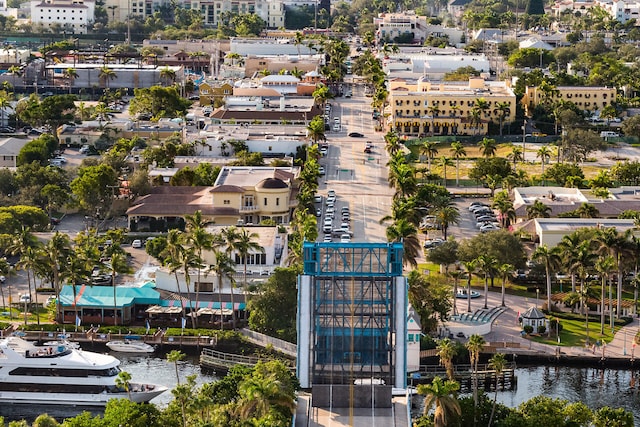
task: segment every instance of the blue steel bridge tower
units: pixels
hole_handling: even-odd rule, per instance
[[[303,249],[304,270],[298,281],[298,306],[297,323],[298,343],[297,374],[302,388],[313,389],[315,401],[315,387],[326,389],[327,385],[342,385],[347,386],[384,384],[390,391],[391,387],[406,388],[406,342],[407,282],[403,274],[403,243],[325,243],[305,242]],[[333,400],[343,394],[332,391]]]

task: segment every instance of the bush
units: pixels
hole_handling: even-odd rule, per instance
[[[527,334],[531,334],[533,331],[534,330],[532,326],[530,325],[525,325],[523,328],[524,332]]]
[[[546,326],[544,325],[539,325],[537,328],[537,333],[542,334],[544,334],[546,331]]]

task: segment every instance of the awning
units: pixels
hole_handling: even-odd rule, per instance
[[[228,316],[232,315],[232,310],[228,309],[224,309],[220,310],[221,309],[205,308],[200,308],[197,312],[198,317],[199,316],[204,315],[224,315]]]
[[[180,307],[162,307],[157,305],[155,306],[149,307],[146,311],[146,313],[153,314],[178,314],[182,312],[182,308]]]

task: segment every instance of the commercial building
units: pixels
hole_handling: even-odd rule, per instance
[[[250,124],[254,123],[280,125],[284,123],[302,125],[307,125],[315,116],[324,114],[319,106],[315,105],[313,98],[309,97],[282,97],[277,101],[274,102],[270,99],[247,97],[227,97],[224,106],[214,110],[210,117],[212,124]]]
[[[598,211],[598,220],[602,221],[602,218],[618,218],[625,210],[638,210],[638,205],[640,201],[640,187],[628,186],[624,186],[610,189],[607,197],[593,194],[592,190],[584,189],[557,187],[518,187],[513,190],[514,206],[517,222],[527,219],[527,208],[537,202],[542,203],[549,208],[549,216],[554,217],[578,209],[583,203],[587,203],[595,207]]]
[[[412,43],[423,44],[426,39],[427,33],[426,34],[427,17],[416,15],[415,11],[406,11],[399,13],[382,13],[373,19],[376,30],[376,39],[380,42],[394,42],[396,38],[402,39],[403,43]]]
[[[52,28],[54,25],[62,27],[62,29],[70,34],[87,34],[88,27],[95,21],[95,1],[91,0],[32,0],[30,3],[31,19],[31,23],[35,25],[41,25],[45,28]]]
[[[200,209],[203,217],[220,225],[257,224],[265,220],[272,220],[277,224],[286,224],[290,221],[292,209],[298,204],[295,195],[298,189],[299,167],[238,167],[223,167],[213,187],[199,187],[163,186],[154,187],[149,194],[141,197],[134,202],[127,212],[130,229],[138,231],[159,231],[171,226],[179,228],[184,227],[184,217]]]
[[[527,87],[524,94],[521,102],[528,114],[538,105],[545,102],[552,103],[560,100],[574,103],[580,110],[592,112],[598,111],[616,101],[616,89],[613,87],[595,87],[573,86],[556,86],[551,92],[542,90],[538,87]]]
[[[612,219],[590,218],[534,218],[535,235],[538,237],[540,245],[545,245],[550,248],[554,247],[561,241],[563,237],[572,233],[579,229],[588,228],[595,228],[599,229],[614,228],[619,232],[623,233],[631,229],[635,237],[640,237],[640,232],[634,225],[634,220],[630,219]]]
[[[402,136],[413,137],[428,135],[483,135],[488,132],[488,122],[507,124],[515,120],[516,104],[516,97],[508,82],[490,82],[480,78],[470,79],[468,83],[454,82],[443,82],[439,84],[433,84],[428,80],[423,78],[418,81],[417,85],[411,85],[401,81],[390,81],[389,107],[391,111],[389,126]],[[476,108],[482,105],[482,109]]]
[[[426,78],[431,81],[443,80],[445,74],[452,72],[465,67],[473,67],[481,76],[489,74],[491,65],[488,57],[483,54],[469,54],[455,48],[408,47],[402,47],[399,53],[386,55],[382,60],[383,68],[390,80],[398,78],[411,82],[415,82],[422,78]]]

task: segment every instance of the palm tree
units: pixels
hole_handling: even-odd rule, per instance
[[[405,219],[400,219],[396,221],[386,229],[386,235],[388,242],[401,242],[404,244],[403,259],[404,263],[416,267],[417,263],[416,259],[418,258],[421,249],[417,233],[418,231],[415,225],[412,224]]]
[[[181,267],[181,263],[179,262],[182,252],[184,252],[184,248],[182,245],[182,235],[180,231],[176,229],[171,229],[167,235],[167,242],[165,247],[161,254],[163,259],[166,259],[170,270],[174,275],[176,282],[177,289],[179,294],[182,295],[180,283],[177,273]],[[182,318],[184,319],[186,315],[184,302],[183,298],[179,298],[181,306]],[[185,271],[185,276],[188,276],[188,271]]]
[[[450,152],[456,161],[456,186],[459,186],[459,173],[460,159],[466,157],[467,154],[465,149],[461,142],[457,141],[451,143],[451,147]]]
[[[440,111],[439,107],[436,105],[432,105],[427,108],[427,111],[431,118],[431,127],[430,132],[432,137],[435,133],[435,119],[438,115]]]
[[[69,94],[73,93],[72,92],[72,86],[75,79],[79,77],[79,76],[75,68],[69,67],[64,72],[64,77],[68,80],[69,90]]]
[[[458,224],[460,220],[460,214],[458,208],[454,206],[445,206],[437,209],[433,212],[436,218],[436,223],[440,225],[443,232],[443,237],[445,241],[447,238],[447,233],[448,229],[451,224]]]
[[[503,263],[498,268],[499,272],[502,278],[501,297],[501,306],[505,307],[505,295],[506,281],[509,275],[513,272],[514,268],[513,264]]]
[[[238,413],[242,421],[257,420],[268,414],[272,407],[276,406],[288,410],[291,417],[296,406],[293,397],[289,392],[286,386],[272,375],[264,377],[264,376],[253,375],[238,385]]]
[[[114,315],[114,326],[117,326],[117,302],[116,287],[115,278],[117,274],[130,273],[134,270],[128,265],[126,254],[122,251],[115,251],[111,256],[111,260],[109,265],[109,269],[111,277],[111,282],[113,289]]]
[[[454,317],[458,312],[457,307],[457,298],[459,283],[460,278],[463,276],[463,272],[459,270],[455,270],[448,273],[450,277],[454,278],[453,297],[453,313]]]
[[[176,76],[176,71],[166,66],[160,70],[160,75],[159,73],[160,78],[164,80],[170,84],[174,84],[176,80],[177,74]]]
[[[220,328],[222,331],[224,327],[223,314],[223,306],[222,295],[223,279],[226,278],[232,282],[234,281],[233,276],[235,273],[235,264],[231,259],[228,253],[218,250],[214,250],[215,262],[210,268],[213,273],[215,273],[218,278],[218,290],[220,309]],[[231,293],[232,312],[235,310],[235,305],[233,299],[233,290]],[[231,283],[231,287],[233,287],[233,283]]]
[[[548,146],[544,145],[538,149],[536,156],[541,159],[541,172],[544,176],[545,164],[548,163],[551,156],[551,151]]]
[[[615,268],[615,261],[613,257],[609,255],[599,257],[595,265],[595,269],[599,274],[601,278],[601,296],[600,300],[601,312],[601,329],[600,333],[604,335],[605,319],[605,291],[608,278],[609,279],[609,275]],[[612,302],[611,297],[611,281],[609,280],[609,316],[613,322]]]
[[[445,427],[452,424],[449,420],[454,419],[461,414],[461,409],[458,401],[456,397],[456,393],[459,389],[459,383],[452,381],[444,381],[439,377],[435,377],[431,384],[422,384],[418,385],[418,393],[426,396],[424,404],[424,413],[426,416],[435,405],[434,416],[434,427]]]
[[[483,254],[479,256],[474,260],[479,271],[483,274],[484,280],[484,290],[485,296],[484,309],[488,309],[488,280],[491,275],[495,270],[497,266],[498,260],[492,256]],[[470,299],[470,294],[466,296]]]
[[[550,216],[551,208],[542,202],[537,199],[534,203],[526,208],[527,214],[528,219],[538,218],[549,218]]]
[[[195,249],[197,256],[201,264],[203,261],[202,254],[204,250],[212,249],[214,243],[212,234],[206,231],[205,227],[208,222],[202,217],[202,212],[198,210],[192,215],[185,215],[186,227],[188,232],[187,237],[187,241]],[[199,307],[199,296],[201,284],[201,268],[197,268],[197,283],[195,286],[195,299],[196,307]]]
[[[438,166],[442,167],[443,171],[443,178],[444,186],[446,189],[447,185],[447,168],[448,166],[452,166],[454,165],[452,160],[451,159],[444,156],[441,156],[438,160]]]
[[[294,36],[294,45],[296,46],[298,53],[298,57],[301,57],[300,46],[304,41],[305,37],[303,33],[297,30]]]
[[[499,379],[506,367],[507,363],[504,353],[495,353],[489,361],[489,367],[495,371],[496,382],[495,386],[493,404],[488,426],[492,426],[492,421],[495,411],[497,401],[498,383]]]
[[[29,295],[33,295],[32,291],[31,274],[37,262],[39,261],[37,255],[37,248],[41,246],[40,242],[37,239],[31,232],[30,228],[23,226],[19,232],[11,240],[7,248],[7,252],[13,255],[17,255],[20,257],[20,261],[16,265],[16,269],[21,270],[25,270],[27,274],[28,289]],[[25,325],[27,322],[26,310],[25,312]]]
[[[514,219],[515,221],[516,215],[512,200],[506,197],[504,198],[499,198],[496,196],[492,205],[493,208],[497,210],[500,214],[500,220],[502,228],[507,228]],[[499,195],[503,193],[498,193]]]
[[[517,162],[525,161],[524,160],[524,153],[522,147],[513,145],[511,152],[508,157],[513,161],[514,169],[516,168]]]
[[[595,218],[599,217],[599,210],[593,205],[585,202],[583,203],[582,203],[580,207],[574,211],[580,218]]]
[[[471,291],[471,283],[472,277],[475,273],[477,269],[477,264],[475,260],[470,261],[463,263],[465,269],[467,273],[467,312],[471,314],[471,297],[470,299]]]
[[[100,70],[99,77],[100,81],[104,84],[107,89],[109,88],[109,82],[117,77],[117,74],[111,69],[105,65]]]
[[[384,137],[385,143],[385,149],[390,156],[392,156],[399,152],[400,152],[402,145],[399,138],[397,134],[394,130],[390,130]]]
[[[567,267],[567,271],[571,277],[572,292],[576,292],[576,286],[577,266],[575,263],[579,247],[582,242],[578,234],[572,233],[568,235],[565,235],[557,245],[562,255],[562,263]]]
[[[496,154],[497,148],[497,144],[495,140],[490,138],[485,137],[477,144],[480,148],[481,153],[485,158],[494,157]]]
[[[60,282],[63,266],[67,267],[65,261],[71,252],[71,243],[68,235],[56,231],[49,241],[45,245],[44,252],[48,261],[47,263],[51,266],[53,275],[53,285],[56,298],[56,319],[59,313],[59,304]]]
[[[616,317],[619,318],[622,314],[621,305],[623,277],[623,261],[629,257],[633,257],[632,231],[628,230],[623,234],[618,233],[615,228],[608,228],[603,230],[599,230],[596,241],[599,245],[598,251],[601,253],[608,252],[613,258],[617,267],[617,312]]]
[[[171,350],[167,355],[167,359],[169,362],[174,363],[177,382],[178,385],[180,385],[180,378],[178,370],[178,362],[184,360],[186,356],[186,355],[179,350]]]
[[[428,165],[429,172],[431,172],[431,163],[433,158],[438,154],[437,143],[433,141],[425,141],[419,148],[421,154],[427,157]]]
[[[545,266],[547,300],[547,310],[551,311],[551,294],[552,290],[551,286],[552,282],[551,275],[552,271],[560,264],[561,260],[560,255],[560,251],[557,246],[550,249],[545,245],[540,245],[535,251],[531,257]]]
[[[437,354],[440,359],[440,363],[444,366],[447,372],[447,376],[449,380],[454,381],[454,375],[453,368],[454,370],[453,359],[457,352],[455,344],[449,338],[445,338],[438,341],[437,346]]]
[[[503,129],[504,119],[510,112],[510,110],[511,106],[509,102],[501,102],[496,105],[499,115],[500,136],[504,135],[503,134]]]
[[[246,228],[242,228],[235,243],[234,248],[243,263],[243,279],[245,291],[247,287],[247,265],[249,256],[253,253],[264,253],[265,249],[256,241],[260,236],[256,233],[249,233]]]
[[[12,271],[11,265],[9,263],[6,258],[2,257],[4,258],[0,258],[0,275],[4,276],[6,281],[9,276]],[[0,283],[0,293],[2,300],[2,310],[5,311],[6,306],[3,288],[4,288],[4,283]]]
[[[473,393],[474,403],[474,426],[475,424],[476,413],[476,409],[478,402],[478,381],[477,374],[478,364],[481,352],[485,344],[485,340],[482,336],[477,334],[472,334],[469,338],[468,342],[465,345],[469,353],[471,367],[473,375],[472,380]]]
[[[126,391],[129,399],[131,398],[130,391],[130,382],[132,378],[131,374],[125,371],[120,371],[117,376],[115,380],[115,385],[120,389],[122,389]]]

